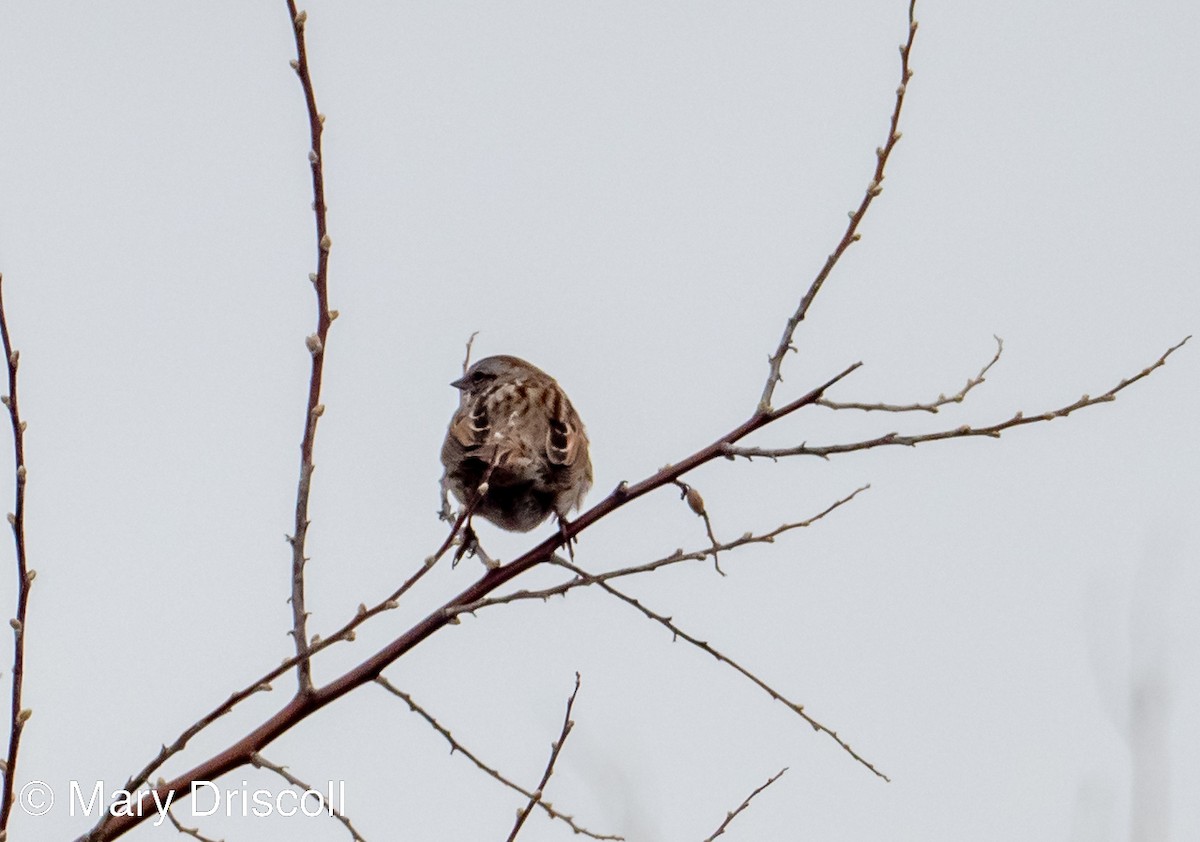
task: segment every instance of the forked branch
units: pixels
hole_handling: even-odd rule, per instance
[[[910,0],[908,12],[908,40],[900,46],[901,70],[887,137],[883,145],[876,149],[876,162],[871,180],[857,208],[849,212],[849,221],[842,237],[813,280],[786,324],[780,341],[775,351],[769,358],[769,371],[758,406],[758,413],[770,413],[775,388],[782,380],[781,369],[787,352],[796,350],[793,342],[796,331],[806,316],[815,298],[843,255],[851,245],[861,239],[858,229],[875,198],[881,194],[887,164],[894,149],[901,137],[899,124],[908,84],[913,75],[910,65],[910,57],[918,26],[915,16],[916,0]]]
[[[474,753],[453,736],[452,732],[436,719],[409,694],[396,687],[384,676],[376,677],[376,682],[390,693],[404,701],[412,711],[420,716],[429,726],[446,740],[451,748],[451,753],[459,753],[469,760],[478,768],[500,783],[527,798],[531,803],[535,802],[534,793],[518,784],[495,768],[485,763]],[[578,824],[572,816],[563,813],[542,799],[536,799],[536,805],[550,817],[564,822],[576,834],[599,840],[624,840],[622,836],[600,834],[589,830]]]

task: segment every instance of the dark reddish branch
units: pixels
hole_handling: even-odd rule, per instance
[[[11,423],[14,446],[15,506],[10,523],[13,531],[17,569],[17,608],[14,623],[14,654],[11,683],[11,722],[4,777],[2,804],[0,804],[0,831],[6,829],[12,811],[14,784],[21,738],[25,722],[22,716],[22,694],[23,688],[25,627],[30,586],[31,582],[27,565],[24,526],[24,510],[26,475],[23,442],[24,427],[19,414],[17,382],[18,357],[12,346],[4,308],[2,289],[3,278],[0,274],[0,331],[8,376],[7,407]]]
[[[317,246],[317,271],[313,280],[317,301],[317,332],[310,338],[309,347],[312,359],[309,389],[301,451],[300,479],[298,483],[293,534],[290,538],[293,553],[291,600],[293,616],[292,634],[299,662],[297,667],[298,691],[302,694],[312,691],[311,664],[304,593],[305,544],[308,525],[308,506],[313,468],[313,450],[319,411],[325,349],[331,320],[327,294],[327,275],[330,243],[327,231],[322,154],[323,121],[317,107],[308,64],[304,34],[306,15],[298,12],[293,0],[288,1],[297,53],[294,67],[303,89],[310,126],[310,161]]]
[[[182,775],[155,789],[161,800],[173,791],[176,801],[188,796],[192,781],[214,781],[224,774],[251,762],[251,758],[280,736],[320,709],[379,676],[388,666],[457,617],[461,607],[472,604],[536,565],[546,562],[560,546],[562,539],[557,533],[512,562],[492,570],[368,659],[328,684],[296,696],[276,714],[231,746]],[[566,535],[573,536],[635,499],[673,482],[688,472],[724,454],[725,448],[767,425],[805,406],[814,404],[828,389],[862,365],[856,362],[820,386],[778,410],[756,414],[724,436],[678,463],[666,467],[635,485],[623,485],[565,527]],[[147,805],[142,815],[108,816],[83,838],[89,842],[106,842],[126,833],[155,811]],[[148,791],[141,799],[141,805],[153,804]]]

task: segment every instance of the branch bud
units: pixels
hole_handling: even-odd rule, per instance
[[[305,25],[307,17],[307,12],[304,10],[300,10],[296,15],[294,19],[294,23],[297,28],[301,28]]]
[[[312,355],[316,356],[317,354],[321,353],[323,349],[323,345],[319,336],[315,334],[312,334],[307,337],[305,341],[306,346]]]
[[[331,239],[327,233],[321,237],[320,246],[321,250],[325,251],[329,251],[331,247],[332,243]]]
[[[32,710],[29,708],[25,708],[19,711],[17,718],[19,724],[23,724],[29,720],[32,715]]]
[[[22,625],[21,621],[13,617],[10,621],[10,625],[14,631],[18,632],[22,632]]]
[[[699,516],[705,515],[705,505],[702,497],[695,487],[689,486],[686,492],[685,497],[689,506],[694,513]]]
[[[311,164],[317,164],[319,160],[319,157],[315,151],[310,149],[308,153],[308,159]]]

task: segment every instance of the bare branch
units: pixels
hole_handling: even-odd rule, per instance
[[[836,402],[825,399],[817,400],[817,405],[835,410],[852,409],[867,411],[905,412],[920,411],[936,414],[942,406],[953,403],[961,403],[971,390],[985,382],[985,376],[1000,359],[1003,349],[1003,340],[996,335],[997,350],[991,359],[974,378],[969,379],[963,388],[949,397],[943,394],[933,401],[926,403],[915,403],[903,405],[880,403]]]
[[[672,632],[673,636],[686,642],[714,657],[718,661],[726,664],[744,676],[774,699],[781,702],[808,723],[814,730],[827,734],[847,753],[877,776],[890,783],[890,778],[881,772],[871,763],[852,749],[850,745],[834,731],[807,714],[803,705],[793,702],[753,673],[709,644],[687,633],[674,623],[671,617],[661,615],[648,608],[636,599],[614,588],[606,582],[596,580],[595,584],[614,596],[632,606],[648,618],[657,622]],[[590,578],[590,574],[556,555],[552,562],[569,570],[582,578]]]
[[[915,19],[915,0],[910,0],[908,15],[909,25],[907,42],[900,47],[901,61],[901,72],[887,138],[882,146],[876,149],[876,162],[872,178],[857,209],[849,212],[849,222],[843,236],[802,298],[796,310],[788,320],[778,347],[769,359],[769,371],[757,409],[758,414],[770,414],[774,391],[778,383],[782,381],[781,370],[784,358],[789,350],[795,350],[793,339],[798,326],[805,318],[816,296],[847,249],[861,238],[858,229],[873,201],[881,192],[887,164],[895,146],[900,139],[899,122],[908,83],[913,74],[909,60],[918,25]]]
[[[712,842],[723,834],[734,818],[749,807],[751,801],[759,794],[770,786],[787,772],[789,768],[785,767],[749,794],[745,800],[734,810],[728,813],[725,818],[715,832],[705,839],[704,842]]]
[[[524,600],[536,599],[545,600],[555,596],[563,595],[572,590],[611,580],[650,572],[673,565],[689,561],[701,561],[720,552],[731,551],[750,544],[771,544],[780,535],[795,529],[806,528],[852,500],[860,493],[870,488],[869,484],[860,487],[848,495],[836,501],[817,514],[803,521],[784,524],[766,533],[756,534],[748,532],[736,539],[706,548],[685,553],[682,549],[653,561],[583,577],[577,576],[558,585],[536,590],[522,590],[496,597],[486,598],[460,608],[458,613],[474,613],[482,608]]]
[[[202,842],[224,842],[224,840],[216,840],[201,834],[198,827],[188,827],[182,824],[175,815],[172,807],[168,807],[166,811],[167,817],[176,830],[182,834],[193,838]]]
[[[3,796],[0,802],[0,837],[5,834],[14,803],[14,789],[21,738],[32,711],[23,707],[22,699],[25,667],[25,641],[29,593],[37,572],[28,567],[25,534],[25,496],[27,476],[24,452],[24,434],[26,426],[19,413],[17,374],[20,354],[12,346],[3,299],[3,276],[0,274],[0,328],[8,380],[8,392],[2,399],[9,416],[13,438],[15,499],[13,512],[7,515],[12,531],[15,551],[17,579],[15,616],[9,621],[14,633],[14,650],[10,694],[10,725],[6,757],[3,770]]]
[[[481,578],[421,620],[376,653],[309,696],[299,696],[228,748],[155,790],[161,800],[171,793],[185,793],[193,780],[211,780],[248,762],[249,756],[326,705],[380,674],[382,670],[500,587],[535,566],[551,560],[564,537],[556,533],[513,561],[485,573]],[[766,415],[757,414],[704,448],[634,484],[622,483],[609,495],[564,528],[569,539],[617,509],[681,477],[718,456],[771,455],[732,447],[737,441],[768,424],[822,398],[827,390],[857,369],[862,364],[856,362],[805,395]],[[144,819],[145,810],[132,815],[104,816],[88,836],[94,842],[118,838]],[[367,612],[361,605],[359,617],[347,624],[331,641],[342,638],[369,616],[396,606],[392,599]],[[1112,390],[1103,398],[1111,400],[1117,392],[1156,370],[1183,342],[1169,349],[1157,362]],[[238,692],[209,716],[221,716],[257,687]],[[424,566],[401,587],[397,596],[413,585],[430,567]],[[801,707],[768,690],[803,716]],[[818,730],[825,730],[849,751],[833,732],[814,724]],[[277,677],[279,670],[267,674],[267,681]],[[185,731],[185,737],[203,726],[199,725]],[[586,579],[589,575],[576,568],[577,575]],[[174,746],[163,753],[178,751]]]
[[[478,768],[499,782],[532,801],[534,794],[505,776],[494,768],[482,762],[477,756],[458,741],[447,728],[442,725],[407,693],[397,688],[385,676],[379,676],[374,681],[405,702],[411,710],[420,716],[451,745],[451,753],[458,752],[468,759]],[[547,802],[538,799],[537,806],[543,810],[552,818],[560,820],[567,824],[575,834],[601,840],[623,840],[624,836],[604,835],[593,832],[577,824],[573,817],[560,812]]]
[[[542,801],[544,791],[553,773],[555,764],[565,742],[574,726],[571,716],[572,709],[579,690],[581,681],[580,674],[576,671],[574,688],[569,698],[566,707],[563,724],[558,740],[552,744],[552,750],[540,782],[523,810],[519,811],[513,828],[508,837],[506,842],[513,842],[518,835],[524,823],[536,804]]]
[[[1008,429],[1065,417],[1078,410],[1113,401],[1119,393],[1165,364],[1168,357],[1192,338],[1188,336],[1167,350],[1152,364],[1134,376],[1123,380],[1103,394],[1095,397],[1085,394],[1075,402],[1056,409],[1028,416],[1019,411],[1009,420],[981,427],[962,426],[949,430],[913,435],[903,435],[894,432],[872,439],[844,444],[817,446],[801,445],[788,448],[755,448],[727,446],[723,452],[729,457],[764,457],[774,459],[787,456],[806,455],[826,458],[835,454],[866,450],[878,447],[899,445],[912,447],[925,442],[980,436],[998,438]]]
[[[274,764],[257,753],[251,756],[251,762],[255,767],[268,769],[281,777],[294,787],[300,789],[302,793],[309,792],[315,793],[317,792],[313,787],[289,772],[285,766]],[[366,842],[345,814],[330,803],[326,807],[330,815],[341,823],[347,830],[355,842]],[[318,794],[316,794],[323,804],[325,799]]]
[[[297,491],[293,534],[288,539],[292,549],[292,577],[290,601],[293,615],[292,635],[297,653],[298,693],[309,694],[313,688],[304,591],[305,544],[309,524],[308,507],[314,463],[313,453],[317,423],[324,410],[320,397],[328,330],[337,313],[329,310],[327,288],[328,266],[331,241],[327,228],[324,188],[322,138],[325,117],[318,111],[308,63],[305,39],[306,13],[297,11],[294,0],[287,0],[298,57],[291,63],[301,82],[309,119],[310,135],[309,161],[312,174],[313,206],[315,221],[317,272],[311,276],[317,299],[317,331],[305,340],[311,356],[311,368],[303,437],[301,445],[301,465]]]

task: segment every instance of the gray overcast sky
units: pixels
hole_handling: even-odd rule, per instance
[[[693,476],[724,539],[806,517],[868,481],[872,490],[810,530],[724,558],[725,579],[703,564],[628,583],[627,590],[793,696],[894,779],[885,785],[746,681],[601,592],[489,610],[430,640],[387,672],[477,752],[530,787],[537,781],[576,670],[584,674],[575,727],[546,797],[591,828],[637,840],[702,840],[747,793],[784,765],[791,770],[730,827],[730,840],[1188,840],[1200,838],[1198,614],[1200,346],[1192,344],[1116,402],[1004,436],[806,462],[712,464]],[[588,424],[597,479],[591,502],[712,440],[752,411],[784,321],[836,242],[867,184],[897,82],[904,2],[308,3],[310,56],[326,130],[334,308],[310,531],[312,631],[324,633],[391,590],[443,537],[435,515],[438,456],[466,335],[479,329],[476,354],[517,353],[557,375]],[[49,815],[14,817],[16,838],[69,838],[91,825],[65,803],[69,780],[115,788],[196,717],[289,653],[288,547],[314,304],[307,130],[284,2],[143,3],[5,3],[0,12],[0,261],[29,429],[29,553],[38,575],[29,622],[28,725],[18,783],[40,778],[60,794]],[[834,397],[907,403],[957,391],[1005,339],[1004,360],[964,405],[918,419],[801,412],[756,443],[821,443],[990,422],[1055,408],[1133,375],[1200,324],[1198,201],[1200,7],[1190,2],[923,3],[908,104],[883,194],[804,325],[779,395],[793,397],[857,359],[865,364]],[[365,687],[280,740],[266,755],[309,781],[346,780],[348,811],[367,839],[503,839],[521,799],[483,776],[381,688]],[[595,571],[702,545],[703,529],[672,491],[661,492],[583,534],[578,561]],[[381,619],[315,666],[319,681],[361,659],[480,572],[474,561],[436,569],[408,608]],[[326,820],[189,819],[217,839],[338,839],[345,831]],[[188,769],[285,702],[289,679],[201,737],[166,772]],[[536,539],[483,528],[485,544],[507,559]],[[522,840],[570,839],[568,828],[535,815]],[[269,774],[248,770],[223,785],[280,788]],[[131,840],[174,833],[141,827]]]

